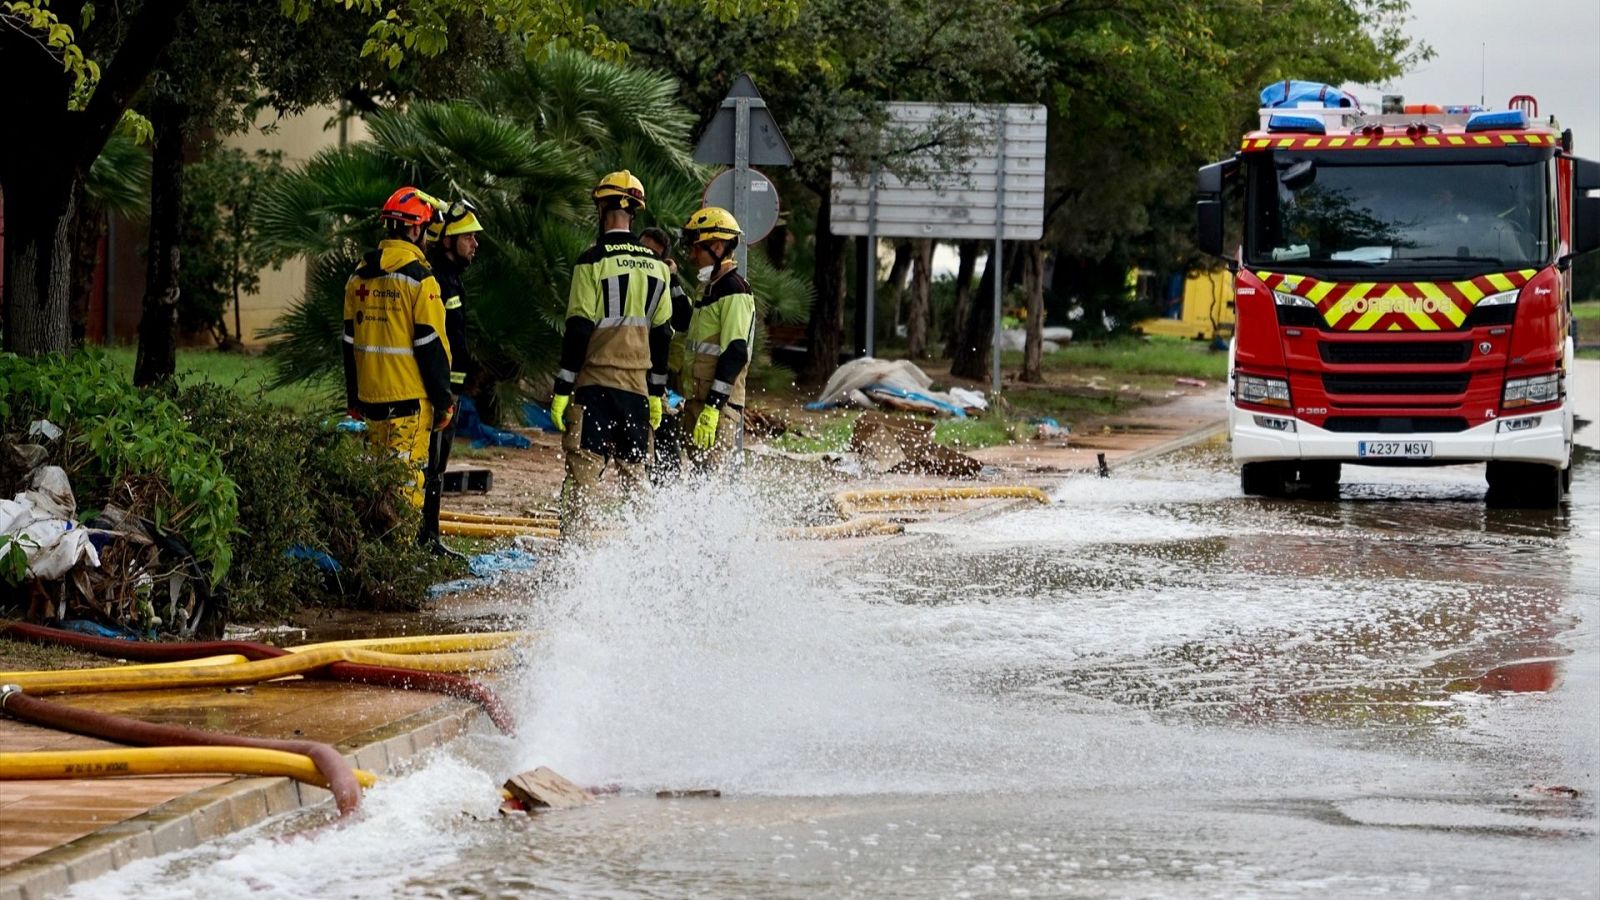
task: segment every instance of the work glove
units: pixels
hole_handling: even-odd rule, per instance
[[[433,430],[438,431],[442,430],[448,426],[453,419],[455,412],[455,404],[453,403],[444,408],[435,421]]]
[[[653,395],[648,397],[648,418],[650,427],[652,431],[659,428],[663,417],[663,402],[662,397]]]
[[[709,450],[715,441],[720,416],[720,412],[716,407],[707,406],[701,411],[693,433],[693,441],[696,447],[702,450]]]
[[[566,432],[566,427],[564,420],[564,415],[570,400],[570,394],[556,394],[552,397],[550,412],[556,429],[561,432]]]

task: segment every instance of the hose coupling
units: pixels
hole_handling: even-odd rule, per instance
[[[23,693],[23,689],[20,685],[14,684],[5,684],[0,686],[0,709],[3,709],[6,701],[14,694],[19,694]]]

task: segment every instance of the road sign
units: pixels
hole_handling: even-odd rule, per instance
[[[736,165],[736,141],[738,130],[739,100],[744,100],[748,115],[749,148],[746,165],[791,166],[795,158],[749,74],[741,74],[736,80],[718,111],[701,136],[693,155],[695,162],[732,166]]]
[[[896,169],[919,173],[914,177],[899,177],[875,164],[862,179],[835,168],[830,218],[833,234],[868,237],[868,271],[875,273],[879,237],[993,239],[990,266],[1003,273],[1003,240],[1038,240],[1042,235],[1045,177],[1046,107],[1038,105],[1014,104],[988,105],[919,103],[887,104],[886,142],[892,152],[895,144],[930,142],[949,125],[964,126],[966,152],[940,154],[932,149],[897,160]],[[992,392],[999,394],[1002,276],[994,278],[992,353]],[[876,277],[868,277],[865,303],[866,355],[873,354]]]
[[[755,244],[768,236],[777,223],[780,209],[779,195],[775,184],[758,170],[747,170],[749,191],[744,218],[735,214],[744,233],[742,243]],[[721,207],[732,210],[735,204],[735,188],[738,171],[729,169],[714,177],[707,186],[703,199],[704,205]]]
[[[752,164],[786,166],[793,164],[793,155],[749,74],[740,74],[698,142],[694,155],[696,162],[731,165],[731,202],[728,207],[741,226],[748,232],[747,220],[758,213],[754,204],[764,203],[762,199],[754,199],[756,178],[770,187],[771,182],[749,168]],[[739,267],[748,273],[747,246],[754,241],[741,241],[735,252]],[[771,198],[776,202],[776,191]]]

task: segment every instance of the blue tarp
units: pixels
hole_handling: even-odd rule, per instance
[[[428,592],[431,599],[487,586],[506,574],[529,571],[536,567],[539,559],[537,555],[515,547],[472,556],[467,565],[474,576],[431,585]]]
[[[518,449],[528,449],[531,445],[529,439],[516,433],[493,428],[484,423],[479,416],[474,403],[470,397],[462,396],[459,401],[455,427],[457,436],[469,439],[474,449],[489,446],[506,446]]]
[[[1359,103],[1355,97],[1334,86],[1316,82],[1285,80],[1270,84],[1261,91],[1260,100],[1262,108],[1294,108],[1304,102],[1315,103],[1328,108],[1350,107],[1359,109]]]
[[[967,418],[965,410],[959,406],[926,394],[880,383],[876,383],[860,387],[861,392],[869,396],[875,393],[884,394],[895,397],[929,404],[957,418]],[[837,402],[830,403],[812,402],[806,404],[804,408],[813,411],[827,410],[842,405]]]
[[[298,544],[292,546],[285,551],[285,555],[291,558],[309,560],[322,570],[333,573],[341,572],[341,565],[327,553],[305,545]]]
[[[537,428],[544,432],[553,433],[558,431],[548,409],[532,402],[523,402],[521,410],[522,422],[527,426]]]

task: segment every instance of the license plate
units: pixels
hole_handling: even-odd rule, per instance
[[[1361,441],[1358,447],[1358,456],[1364,458],[1388,458],[1427,459],[1433,456],[1433,443],[1429,441]]]

